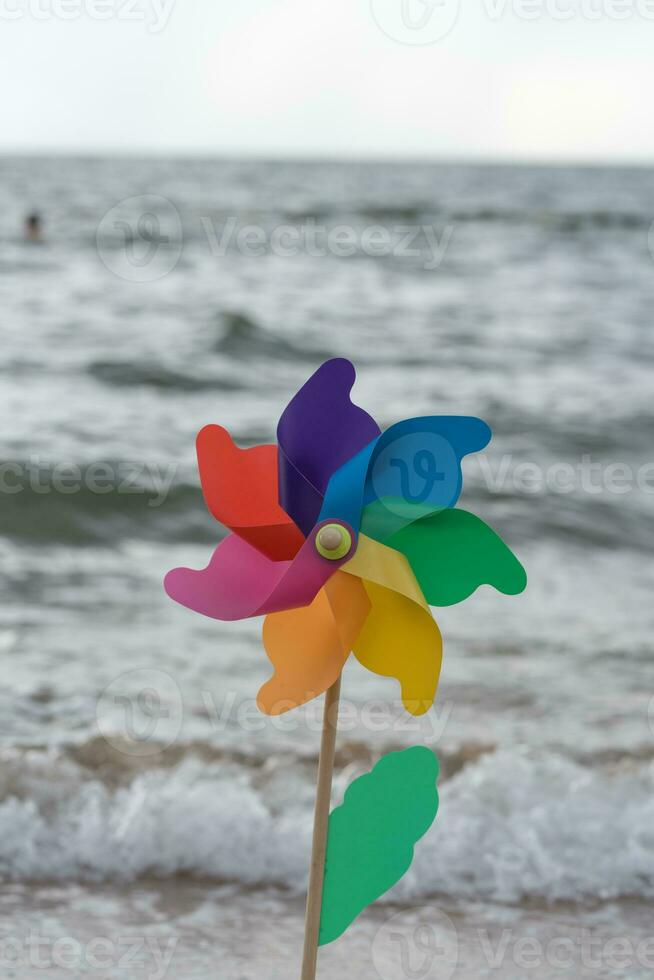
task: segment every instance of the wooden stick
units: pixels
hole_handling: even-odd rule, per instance
[[[301,980],[315,980],[317,965],[318,945],[320,925],[329,815],[341,684],[341,676],[327,691],[325,700],[321,743],[319,761],[311,862],[306,910],[304,951]]]

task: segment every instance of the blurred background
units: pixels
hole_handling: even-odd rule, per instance
[[[321,704],[275,720],[258,715],[253,700],[269,672],[257,621],[226,625],[193,615],[165,598],[161,579],[173,565],[203,566],[222,532],[203,507],[194,455],[194,435],[207,422],[223,423],[243,446],[274,440],[276,420],[293,393],[327,356],[349,356],[359,371],[354,397],[384,425],[416,414],[475,414],[489,421],[495,436],[485,453],[465,461],[462,503],[502,533],[529,572],[527,593],[510,599],[483,587],[464,604],[436,612],[444,636],[444,665],[436,708],[420,721],[404,717],[395,683],[347,665],[334,800],[385,751],[427,743],[441,758],[441,810],[406,879],[321,955],[320,978],[391,979],[651,976],[654,965],[650,901],[654,895],[654,704],[652,698],[653,300],[654,136],[648,110],[654,13],[645,2],[558,0],[467,3],[379,0],[359,4],[256,0],[243,7],[199,0],[190,9],[172,0],[5,0],[0,10],[0,106],[1,537],[0,961],[4,977],[154,977],[283,980],[298,975]],[[388,930],[406,937],[405,956],[388,941]]]

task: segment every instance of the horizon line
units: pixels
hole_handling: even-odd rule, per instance
[[[63,157],[79,159],[106,159],[143,160],[170,159],[219,162],[306,163],[420,165],[451,165],[511,166],[601,168],[654,168],[654,157],[574,157],[517,155],[513,156],[472,154],[395,154],[382,152],[366,154],[331,153],[326,151],[280,152],[276,150],[219,150],[207,148],[182,149],[143,147],[134,149],[97,147],[93,148],[58,148],[45,146],[37,148],[5,147],[0,150],[0,159],[22,158],[41,159],[51,157]]]

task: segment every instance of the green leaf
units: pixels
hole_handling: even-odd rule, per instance
[[[429,604],[439,606],[451,605],[468,597],[482,584],[490,584],[502,593],[513,595],[524,590],[527,580],[525,570],[509,548],[493,530],[475,515],[460,509],[446,509],[421,519],[401,529],[387,539],[386,544],[405,554]]]
[[[435,754],[424,747],[417,746],[403,751],[388,754],[379,761],[370,773],[355,780],[346,791],[343,804],[330,814],[319,945],[324,945],[338,938],[362,911],[400,880],[412,863],[415,842],[426,833],[436,816],[439,801],[436,787],[439,765]]]

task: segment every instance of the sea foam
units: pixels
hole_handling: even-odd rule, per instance
[[[0,775],[4,800],[0,805],[0,872],[19,879],[132,879],[148,875],[168,877],[183,873],[250,886],[260,884],[303,890],[310,847],[312,787],[304,777],[270,776],[260,767],[187,758],[173,768],[145,769],[124,785],[110,787],[68,759],[34,751],[5,757]],[[633,763],[621,772],[585,768],[551,752],[504,750],[478,758],[441,786],[441,809],[435,824],[417,848],[418,862],[389,897],[409,901],[440,894],[456,898],[482,897],[509,903],[526,898],[545,900],[599,900],[622,896],[654,897],[654,774],[650,765]],[[351,773],[337,780],[335,803],[340,799]]]

